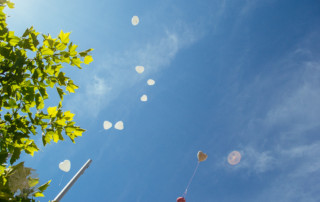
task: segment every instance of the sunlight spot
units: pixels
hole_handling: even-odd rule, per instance
[[[124,125],[122,121],[118,121],[114,126],[115,129],[119,130],[123,130],[124,129]]]
[[[140,74],[144,72],[144,67],[142,66],[136,66],[135,68],[138,73]]]
[[[103,126],[105,130],[107,130],[111,128],[112,127],[112,123],[108,121],[104,121]]]
[[[145,95],[142,95],[140,99],[142,102],[146,102],[148,100],[147,95],[143,94]]]
[[[134,26],[138,25],[139,21],[139,17],[137,16],[133,16],[131,20],[133,26]]]
[[[149,79],[147,82],[147,84],[151,86],[155,84],[155,81],[153,79]]]
[[[237,151],[232,151],[228,156],[228,163],[231,165],[235,165],[239,163],[241,159],[241,154]]]

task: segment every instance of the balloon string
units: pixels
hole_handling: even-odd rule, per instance
[[[185,197],[187,193],[189,187],[195,175],[199,165],[200,161],[198,161],[197,165],[191,178],[190,179],[186,189],[183,195],[183,197]]]
[[[63,174],[60,181],[59,186],[61,185],[62,180],[64,176],[64,174]]]

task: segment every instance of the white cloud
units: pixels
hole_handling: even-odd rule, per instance
[[[251,201],[281,201],[285,202],[298,201],[302,201],[315,202],[320,200],[318,192],[320,185],[316,176],[319,176],[320,172],[320,161],[317,155],[320,151],[320,142],[316,142],[316,143],[308,145],[304,145],[296,146],[286,149],[281,149],[273,154],[277,162],[276,167],[280,172],[280,173],[273,182],[267,185],[264,191]]]
[[[317,155],[320,151],[320,142],[317,142],[312,144],[295,146],[295,147],[283,150],[279,152],[281,156],[282,156],[284,161],[290,161],[289,165],[294,164],[295,164],[290,175],[292,177],[306,177],[316,172],[320,172],[320,161],[317,157]]]
[[[271,4],[275,2],[274,0],[265,1],[263,0],[246,0],[244,5],[242,7],[240,12],[240,16],[246,15],[246,14],[250,13],[250,12],[255,10],[259,7],[264,6],[267,4]]]
[[[238,169],[246,169],[250,173],[254,173],[258,174],[274,170],[288,170],[287,174],[293,177],[304,177],[314,172],[320,172],[320,160],[316,156],[320,151],[320,142],[316,142],[312,144],[305,144],[295,145],[289,148],[286,148],[282,146],[272,148],[271,150],[265,151],[259,151],[258,149],[248,146],[241,151],[242,157],[241,161],[238,166],[234,166]]]
[[[289,92],[283,92],[284,95],[281,99],[278,104],[272,107],[266,115],[265,121],[268,127],[273,127],[279,125],[289,125],[288,132],[302,133],[310,129],[320,126],[320,104],[320,90],[319,86],[320,82],[320,64],[316,63],[310,63],[310,62],[303,65],[305,70],[303,75],[300,75],[304,78],[295,81],[301,83],[294,89],[290,89]]]
[[[101,78],[96,75],[92,75],[94,76],[90,77],[94,79],[87,79],[86,82],[86,87],[84,91],[80,92],[78,92],[74,95],[72,95],[72,98],[67,100],[65,105],[68,106],[65,108],[70,109],[77,114],[81,116],[86,114],[90,115],[95,116],[99,113],[100,109],[104,104],[106,100],[105,96],[110,92],[112,91],[112,87],[106,83],[105,79]],[[80,87],[82,87],[83,83],[82,84]]]
[[[94,76],[93,81],[90,82],[87,87],[86,91],[88,95],[97,96],[102,96],[104,95],[112,89],[111,87],[107,86],[106,81],[102,78],[97,77],[99,76]]]
[[[223,166],[227,170],[249,175],[252,177],[253,175],[264,176],[264,177],[258,179],[263,179],[267,176],[271,177],[270,180],[265,180],[263,188],[258,194],[252,194],[250,201],[259,201],[263,202],[274,201],[288,202],[295,201],[301,201],[316,202],[320,200],[318,193],[320,186],[318,177],[320,174],[320,160],[318,157],[320,150],[320,140],[311,144],[304,144],[294,145],[290,147],[286,147],[283,145],[276,147],[272,147],[267,151],[259,151],[259,149],[248,146],[241,150],[242,158],[240,163],[235,166]],[[267,172],[272,172],[272,174],[264,174]]]
[[[262,137],[268,136],[268,140],[273,139],[277,139],[279,144],[289,139],[293,140],[302,141],[296,138],[307,138],[308,132],[320,127],[320,87],[320,64],[319,60],[301,60],[301,57],[312,58],[316,57],[310,54],[313,52],[303,47],[299,47],[282,57],[281,61],[270,61],[264,68],[270,68],[270,71],[261,75],[257,75],[255,80],[241,91],[238,102],[247,103],[251,103],[251,109],[247,114],[248,124],[242,133],[251,137],[251,143],[255,142],[255,147],[260,141],[264,141]],[[257,100],[250,100],[252,98]]]
[[[320,127],[320,69],[319,52],[315,51],[313,44],[319,40],[312,33],[296,45],[294,49],[278,57],[278,60],[273,60],[262,65],[269,71],[262,71],[251,84],[246,86],[240,90],[239,96],[236,102],[245,105],[246,113],[243,117],[247,124],[240,133],[243,140],[246,141],[241,152],[242,156],[242,160],[238,166],[232,167],[236,172],[253,175],[259,179],[264,179],[262,192],[252,195],[251,201],[259,201],[263,202],[272,201],[281,201],[285,202],[294,201],[309,201],[311,202],[320,201],[318,191],[320,188],[319,178],[315,177],[320,175],[320,160],[317,155],[320,151],[320,145],[318,132]]]
[[[273,169],[274,168],[275,160],[270,151],[259,151],[256,149],[252,147],[249,146],[240,151],[242,157],[240,163],[234,166],[230,166],[228,165],[227,167],[237,170],[241,169],[242,170],[248,171],[249,174],[257,174],[265,172]]]
[[[253,166],[253,170],[258,173],[265,172],[268,170],[272,169],[274,163],[274,159],[270,154],[270,152],[258,152],[254,150],[251,148],[250,148],[245,151],[246,158],[244,158],[243,163],[243,165],[251,166],[251,165]]]
[[[86,91],[78,92],[71,100],[67,101],[67,107],[72,109],[77,114],[95,117],[99,114],[99,112],[106,108],[110,102],[118,97],[121,93],[123,91],[132,87],[139,81],[148,75],[156,73],[169,65],[176,55],[179,50],[193,43],[198,39],[198,35],[186,26],[177,26],[176,30],[169,31],[167,28],[162,35],[155,38],[150,42],[143,43],[138,47],[132,47],[122,52],[118,52],[111,54],[105,54],[103,63],[95,67],[94,71],[86,73],[86,80],[84,80],[80,87],[86,86]],[[135,65],[142,65],[146,68],[142,75],[138,75],[135,71]]]

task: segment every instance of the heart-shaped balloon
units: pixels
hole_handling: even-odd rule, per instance
[[[139,73],[140,74],[144,72],[144,67],[142,66],[136,66],[135,68],[138,74]]]
[[[105,130],[107,130],[111,128],[112,127],[112,123],[108,121],[104,121],[103,126]]]
[[[153,79],[149,79],[147,82],[147,84],[151,86],[155,84],[155,81]]]
[[[139,24],[139,17],[137,16],[133,16],[131,20],[133,26],[135,26]]]
[[[115,129],[119,130],[123,130],[124,129],[124,125],[122,121],[118,121],[114,126]]]
[[[142,95],[140,99],[142,102],[146,102],[148,100],[147,95],[143,94],[145,95]]]
[[[59,167],[62,171],[67,172],[69,172],[71,167],[71,162],[69,160],[65,160],[62,162],[60,162]]]
[[[200,150],[197,154],[197,159],[198,157],[199,162],[205,161],[207,158],[209,156],[201,151]]]

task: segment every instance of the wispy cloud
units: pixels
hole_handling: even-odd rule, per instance
[[[240,14],[240,16],[243,16],[248,14],[249,13],[253,10],[261,6],[263,6],[267,4],[270,4],[274,2],[274,0],[267,1],[259,0],[246,0],[244,4],[241,9]]]
[[[243,156],[241,163],[235,168],[240,169],[245,169],[251,172],[257,173],[261,173],[274,169],[275,159],[272,155],[270,151],[258,151],[258,150],[251,147],[245,147],[241,152]]]
[[[317,177],[320,173],[320,161],[316,154],[320,152],[320,144],[317,132],[320,127],[320,63],[315,55],[319,53],[312,51],[304,42],[297,45],[296,48],[286,55],[279,61],[273,61],[265,65],[270,66],[274,69],[263,76],[258,76],[252,85],[242,92],[250,97],[251,92],[264,97],[252,106],[248,124],[243,133],[246,140],[248,140],[242,150],[243,158],[237,169],[244,169],[250,173],[262,175],[267,172],[272,172],[275,176],[271,183],[266,183],[263,193],[253,197],[253,201],[319,201],[320,199],[317,193],[320,187]],[[267,91],[272,87],[272,93]],[[309,40],[310,36],[305,36]]]
[[[169,65],[179,51],[179,50],[192,44],[199,38],[198,34],[193,32],[192,29],[186,26],[180,26],[179,29],[170,30],[166,29],[161,36],[158,36],[150,41],[140,45],[140,47],[132,47],[127,49],[126,51],[103,55],[105,59],[102,63],[95,65],[94,71],[87,73],[86,78],[89,78],[81,83],[81,86],[85,86],[85,90],[76,94],[72,99],[68,101],[67,107],[72,109],[78,114],[86,114],[86,116],[96,117],[100,111],[106,108],[111,101],[117,98],[122,91],[128,89],[147,76],[158,72]],[[141,65],[145,66],[145,71],[142,76],[138,77],[134,69],[136,65]]]
[[[307,201],[314,202],[319,201],[320,197],[319,198],[318,192],[320,185],[318,182],[319,178],[317,177],[320,173],[320,162],[317,157],[316,154],[320,152],[320,142],[318,142],[308,145],[301,145],[286,149],[281,149],[273,154],[277,163],[275,165],[274,169],[277,169],[280,173],[273,182],[269,184],[263,192],[258,196],[253,199],[253,201],[281,201],[285,202],[294,201]]]

